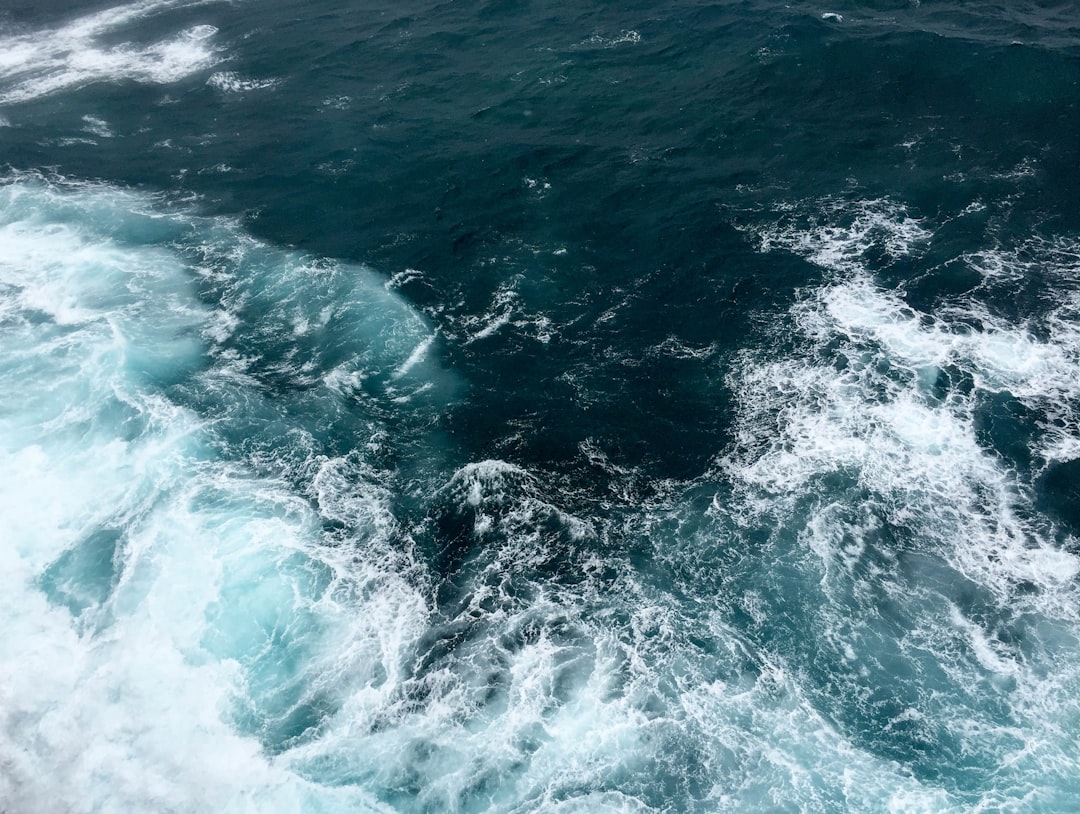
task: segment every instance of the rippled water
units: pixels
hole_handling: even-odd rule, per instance
[[[732,3],[258,2],[14,3],[0,6],[0,810],[11,812],[687,812],[1070,811],[1080,792],[1080,279],[1080,16],[1070,3]]]

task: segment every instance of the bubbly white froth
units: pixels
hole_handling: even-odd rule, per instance
[[[828,705],[831,692],[854,705],[894,666],[926,668],[926,694],[902,699],[879,727],[932,741],[939,733],[995,760],[1003,780],[983,797],[984,808],[1004,808],[1013,785],[1034,796],[1046,778],[1075,776],[1077,557],[1031,509],[1027,482],[977,434],[978,394],[1008,394],[1040,408],[1053,386],[1069,405],[1073,359],[1066,326],[1038,333],[994,315],[920,314],[861,265],[862,248],[884,240],[886,256],[907,257],[930,233],[901,212],[868,205],[828,237],[773,234],[772,246],[804,246],[833,273],[782,317],[791,353],[747,350],[731,373],[741,433],[718,467],[735,493],[703,514],[695,503],[613,519],[568,511],[556,486],[517,464],[495,459],[453,465],[451,476],[417,483],[424,511],[408,526],[395,515],[394,473],[378,462],[388,432],[380,417],[405,396],[432,414],[446,403],[433,328],[368,271],[261,245],[228,222],[196,218],[122,190],[12,178],[0,191],[0,536],[16,542],[0,552],[0,799],[17,811],[663,811],[670,806],[656,778],[687,783],[708,811],[773,811],[793,800],[808,810],[962,811],[964,800],[905,766]],[[783,633],[791,618],[773,618],[767,581],[722,594],[744,560],[755,579],[805,569],[785,607],[813,618],[813,660],[804,663],[753,633],[756,625]],[[674,562],[698,579],[691,599],[668,592],[612,541],[638,536],[658,568]],[[965,598],[976,589],[1027,635],[1022,641]],[[969,687],[1008,708],[1005,716],[953,703]],[[933,611],[904,617],[901,633],[873,609],[908,608],[913,596]],[[828,658],[837,684],[816,695],[807,673]],[[713,356],[670,339],[651,350],[659,356]],[[580,445],[590,464],[617,472],[596,441]],[[328,427],[342,431],[350,451],[329,451]],[[733,536],[757,525],[769,530],[764,542]],[[737,560],[711,561],[708,547],[734,550]],[[971,379],[970,391],[942,383],[942,375]]]
[[[202,333],[213,314],[195,295],[196,276],[183,256],[139,241],[127,245],[110,236],[160,228],[150,200],[105,187],[55,189],[31,178],[0,187],[0,309],[5,352],[1,363],[0,464],[3,552],[3,631],[0,635],[0,799],[17,811],[232,811],[385,810],[361,789],[322,787],[297,773],[288,754],[269,757],[259,735],[277,731],[284,744],[305,737],[304,713],[312,705],[327,712],[394,684],[408,646],[424,628],[427,605],[380,546],[394,526],[379,485],[358,486],[357,471],[345,460],[322,459],[312,485],[320,512],[361,531],[366,558],[324,544],[319,513],[282,485],[215,456],[212,424],[161,395],[159,381],[192,375],[208,361]],[[390,357],[390,371],[407,357]],[[374,280],[371,289],[391,301]]]
[[[739,404],[737,441],[718,463],[736,487],[733,504],[714,503],[714,511],[747,527],[763,523],[779,552],[794,540],[792,556],[807,572],[820,574],[821,606],[809,606],[820,650],[835,657],[832,680],[854,704],[865,687],[857,669],[877,669],[880,647],[894,660],[886,675],[912,668],[922,677],[909,685],[914,705],[892,718],[888,726],[917,731],[933,725],[941,733],[925,739],[956,739],[970,755],[982,755],[1011,779],[1001,788],[984,788],[982,805],[1010,809],[1021,798],[1044,805],[1064,774],[1077,771],[1076,755],[1059,721],[1080,721],[1076,693],[1080,669],[1073,649],[1079,628],[1077,540],[1034,506],[1033,480],[1049,464],[1076,453],[1080,353],[1068,283],[1060,300],[1040,315],[1015,324],[973,293],[955,297],[931,313],[920,312],[873,274],[900,258],[916,255],[933,239],[931,230],[894,203],[871,201],[845,209],[827,201],[811,224],[789,215],[756,231],[762,249],[796,251],[826,271],[823,283],[806,287],[763,346],[783,335],[795,349],[779,358],[760,347],[744,351],[729,379]],[[1030,409],[1037,430],[1029,441],[1030,471],[995,449],[983,431],[993,399],[1013,399]],[[966,259],[994,285],[1015,276],[1006,270],[1017,255],[996,249]],[[1029,245],[1024,262],[1039,263],[1041,273],[1066,273],[1076,256],[1060,247],[1034,255]],[[959,699],[973,687],[981,687],[966,704],[941,704],[942,693]],[[1004,721],[984,707],[989,696],[1010,710]],[[896,810],[939,806],[898,796]],[[950,682],[932,691],[935,673]],[[909,628],[893,633],[896,616]]]
[[[897,292],[884,290],[866,270],[867,253],[876,249],[887,259],[903,257],[930,241],[931,233],[901,207],[886,201],[867,201],[844,213],[829,202],[824,210],[844,224],[823,223],[808,228],[785,221],[759,229],[760,248],[796,251],[832,273],[821,288],[809,290],[788,316],[801,335],[812,341],[810,354],[762,364],[751,351],[732,381],[747,409],[741,443],[757,452],[730,462],[739,479],[779,495],[796,493],[827,472],[847,473],[902,512],[947,517],[958,540],[957,564],[981,573],[1059,584],[1076,575],[1080,562],[1021,517],[1027,500],[1024,484],[977,436],[978,393],[1003,393],[1051,414],[1035,449],[1045,461],[1059,459],[1075,446],[1080,402],[1080,343],[1068,298],[1042,319],[1046,339],[1037,338],[1028,324],[1013,325],[973,298],[962,299],[932,315],[914,311]],[[1010,259],[1003,253],[980,253],[976,269],[991,268],[995,278]],[[971,377],[972,391],[937,390],[940,377]],[[766,427],[776,426],[777,433],[761,434]],[[985,558],[993,552],[994,566]]]
[[[229,93],[239,93],[270,88],[275,86],[279,80],[273,79],[247,79],[234,72],[215,72],[207,79],[207,84],[221,91]]]
[[[207,0],[146,0],[80,17],[58,28],[0,37],[0,105],[18,103],[98,82],[131,80],[151,84],[168,84],[213,66],[220,58],[212,42],[216,28],[201,24],[179,32],[172,37],[147,44],[102,45],[99,39],[139,20],[175,8],[201,5]]]

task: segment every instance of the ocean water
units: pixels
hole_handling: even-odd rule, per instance
[[[1074,2],[933,0],[664,2],[156,0],[0,1],[0,810],[9,814],[145,812],[1068,812],[1080,801],[1080,12]]]

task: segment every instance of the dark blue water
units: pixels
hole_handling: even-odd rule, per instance
[[[5,3],[0,6],[0,801],[4,812],[817,812],[1072,811],[1080,790],[1080,15],[1072,2],[843,2],[822,6],[773,2],[238,2]]]

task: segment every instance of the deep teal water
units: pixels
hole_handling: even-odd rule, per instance
[[[264,2],[8,3],[0,6],[0,805],[9,812],[243,811],[594,812],[1071,811],[1080,792],[1080,110],[1080,14],[1072,3],[486,2]]]

